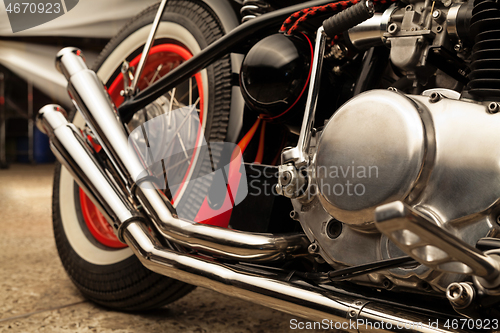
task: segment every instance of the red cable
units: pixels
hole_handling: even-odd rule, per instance
[[[260,136],[259,146],[255,161],[254,163],[261,164],[263,160],[265,147],[265,134],[266,122],[263,122],[262,125],[261,129]]]
[[[237,146],[233,151],[232,155],[231,160],[235,159],[238,155],[240,150],[242,155],[243,154],[250,142],[254,136],[260,124],[261,120],[260,116],[251,128],[245,135],[237,145]]]

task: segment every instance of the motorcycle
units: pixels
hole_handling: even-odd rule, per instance
[[[500,291],[500,186],[500,149],[497,144],[500,103],[497,48],[500,8],[495,1],[412,0],[408,1],[366,0],[328,1],[237,0],[233,1],[164,0],[136,16],[104,49],[92,71],[88,68],[81,50],[69,47],[58,52],[55,65],[68,81],[68,91],[77,111],[69,114],[59,105],[47,105],[38,113],[37,126],[50,137],[51,147],[61,165],[56,166],[53,197],[53,220],[57,249],[69,277],[88,299],[111,308],[130,311],[147,310],[173,302],[200,286],[318,322],[322,327],[355,332],[456,332],[498,330]]]

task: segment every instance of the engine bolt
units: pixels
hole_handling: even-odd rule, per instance
[[[436,103],[440,101],[441,99],[441,95],[439,94],[440,93],[435,92],[431,93],[431,94],[429,98],[429,101],[432,103]]]
[[[454,47],[454,50],[457,52],[461,52],[463,48],[462,44],[461,43],[457,43]]]
[[[437,9],[438,10],[436,10],[432,13],[432,17],[435,19],[438,19],[441,15],[441,11]]]
[[[313,242],[313,243],[309,245],[308,250],[309,253],[311,254],[315,254],[319,251],[319,247],[316,242]]]
[[[475,295],[475,292],[471,285],[467,283],[451,283],[448,287],[446,291],[446,295],[451,304],[455,307],[461,309],[465,308],[471,304],[473,299]]]
[[[396,33],[398,29],[398,27],[396,23],[393,23],[389,25],[388,30],[389,33],[392,34]]]
[[[297,212],[294,210],[293,209],[290,213],[290,218],[297,221],[299,220],[299,216],[298,212]]]
[[[492,114],[494,114],[498,112],[499,110],[499,104],[495,102],[491,102],[488,106],[488,112]]]
[[[391,281],[387,279],[386,278],[383,282],[383,287],[388,290],[392,289],[393,285],[392,281]]]
[[[281,176],[281,177],[280,181],[282,186],[286,186],[286,185],[290,184],[291,180],[292,180],[292,176],[291,172],[287,171],[285,171]]]

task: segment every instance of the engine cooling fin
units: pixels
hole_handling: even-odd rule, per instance
[[[500,100],[500,4],[491,0],[475,0],[471,20],[470,28],[474,43],[470,68],[469,81],[467,88],[470,94],[479,99]]]

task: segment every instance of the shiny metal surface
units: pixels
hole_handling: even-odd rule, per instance
[[[472,286],[468,283],[451,283],[448,287],[446,292],[446,296],[450,302],[455,308],[462,309],[467,307],[471,304],[474,299],[475,295],[475,291]]]
[[[298,142],[296,147],[283,150],[281,159],[283,165],[292,161],[296,167],[305,166],[309,161],[309,146],[311,138],[311,132],[314,122],[321,78],[323,63],[325,53],[326,35],[322,26],[317,30],[315,48],[313,59],[312,71],[309,88],[303,120],[299,136]]]
[[[394,3],[386,9],[382,15],[381,22],[381,29],[384,33],[385,32],[387,31],[392,14],[398,9],[398,6]]]
[[[151,30],[144,46],[139,63],[137,66],[133,80],[131,84],[130,88],[125,89],[124,93],[128,96],[135,94],[135,90],[136,90],[138,82],[141,76],[151,48],[153,44],[156,33],[158,28],[166,5],[168,0],[161,0],[158,10],[152,25]]]
[[[179,244],[201,251],[237,260],[258,261],[278,260],[293,255],[305,253],[309,244],[306,237],[301,234],[278,235],[249,233],[200,224],[190,221],[180,219],[172,213],[171,206],[166,200],[164,195],[150,182],[143,182],[140,187],[134,185],[140,175],[147,175],[147,170],[130,150],[126,130],[118,119],[114,106],[110,101],[106,92],[94,73],[87,68],[77,49],[73,48],[66,48],[60,51],[57,60],[58,66],[69,80],[69,89],[80,111],[110,158],[115,164],[118,170],[128,182],[129,188],[141,203],[164,237]]]
[[[276,186],[276,190],[278,194],[285,196],[289,198],[295,198],[303,194],[306,189],[308,182],[307,173],[305,176],[303,173],[296,169],[296,167],[292,165],[279,165],[279,176],[278,183]]]
[[[453,37],[458,38],[457,23],[458,13],[462,5],[467,6],[467,3],[454,3],[449,9],[446,18],[446,26],[448,34]]]
[[[500,126],[500,115],[487,113],[487,106],[458,100],[457,92],[441,89],[424,91],[423,96],[407,95],[418,107],[420,117],[425,129],[426,152],[423,167],[413,188],[403,201],[437,225],[472,247],[483,237],[499,237],[500,227],[497,223],[498,206],[500,195],[500,166],[498,159],[500,148],[496,143],[500,138],[497,130]],[[357,225],[345,220],[340,236],[333,240],[328,237],[325,229],[333,214],[326,213],[318,197],[293,199],[292,201],[302,226],[310,241],[316,241],[319,246],[319,252],[324,259],[335,268],[364,264],[374,261],[399,257],[405,254],[397,245],[384,235],[380,234],[374,225]],[[424,265],[418,265],[413,267],[393,269],[364,277],[356,278],[356,282],[384,288],[384,281],[388,279],[391,283],[387,285],[393,290],[435,291],[444,293],[451,281],[463,281],[469,278],[466,274],[444,272],[431,269]],[[358,133],[358,137],[346,133],[342,143],[337,145],[351,145],[351,150],[346,152],[347,156],[363,146],[372,144],[373,138],[364,137],[365,133],[355,129],[353,133]],[[436,102],[430,97],[434,93],[439,93],[440,99]],[[338,166],[338,159],[331,158],[331,166]],[[323,159],[328,160],[332,155],[325,152]],[[398,144],[388,143],[389,149]],[[313,159],[319,159],[320,150]],[[332,143],[330,149],[337,148]],[[365,103],[365,107],[373,104]],[[371,199],[367,196],[366,203]],[[364,124],[361,118],[359,124]],[[318,162],[313,160],[314,166]],[[357,141],[359,145],[352,144]]]
[[[422,96],[426,96],[430,97],[433,93],[437,93],[445,97],[450,99],[459,100],[461,96],[462,95],[458,92],[454,90],[448,89],[439,88],[435,88],[433,89],[428,89],[422,92]]]
[[[113,228],[117,235],[122,223],[131,219],[140,216],[135,211],[131,203],[114,184],[93,155],[92,151],[79,130],[72,124],[70,124],[64,116],[65,112],[60,106],[54,105],[48,105],[40,109],[37,120],[37,126],[50,136],[51,143],[51,147],[57,158],[70,172],[80,186],[98,207]]]
[[[479,276],[490,282],[500,283],[500,262],[462,241],[434,223],[404,203],[398,201],[378,207],[375,213],[377,228],[394,242],[401,249],[407,254],[419,262],[435,270],[462,274]]]
[[[145,175],[144,168],[137,158],[130,158],[130,152],[127,144],[122,144],[123,142],[127,143],[128,136],[124,127],[119,120],[115,107],[104,88],[102,83],[94,72],[88,69],[84,59],[80,50],[70,47],[62,49],[57,55],[56,62],[57,69],[68,79],[68,90],[79,110],[84,117],[88,125],[101,144],[107,154],[115,165],[117,171],[126,182],[129,188],[138,180],[141,175]]]
[[[144,224],[137,222],[129,225],[125,233],[126,241],[145,266],[151,270],[163,275],[202,287],[208,288],[227,295],[244,299],[288,313],[320,322],[326,320],[344,324],[339,327],[348,332],[370,332],[370,326],[352,325],[353,322],[390,323],[392,328],[388,330],[389,324],[376,331],[385,332],[397,331],[402,332],[451,332],[442,326],[446,319],[440,318],[438,327],[431,327],[430,322],[436,323],[437,317],[431,318],[425,315],[420,315],[387,305],[345,295],[338,291],[321,288],[315,288],[303,282],[296,283],[290,282],[271,276],[260,276],[243,272],[216,262],[186,254],[180,254],[164,248],[152,237]],[[404,325],[409,322],[423,323],[419,326]]]
[[[240,10],[240,13],[242,17],[241,22],[242,24],[248,21],[266,13],[272,10],[271,6],[265,1],[261,0],[243,0],[242,6]]]
[[[418,201],[417,208],[420,212],[426,211],[436,219],[438,223],[452,229],[460,230],[467,223],[451,222],[458,219],[470,221],[473,219],[477,221],[482,217],[472,215],[482,212],[486,212],[496,205],[500,196],[500,167],[497,156],[500,156],[500,148],[496,143],[497,129],[500,124],[500,114],[489,114],[485,105],[444,98],[433,104],[427,96],[413,96],[409,97],[426,107],[430,111],[435,130],[436,150],[436,158],[427,184]],[[494,222],[489,222],[494,235],[498,234],[499,226]],[[471,245],[475,245],[475,241],[463,234],[464,239]],[[474,231],[471,227],[467,232],[477,237]],[[492,219],[497,219],[493,214]]]
[[[376,46],[383,45],[383,34],[386,30],[382,28],[383,13],[375,13],[373,17],[367,20],[362,23],[355,26],[347,31],[347,35],[351,43],[356,49],[361,50],[365,50],[371,47]]]
[[[314,164],[315,179],[322,204],[333,217],[347,224],[365,224],[373,222],[373,213],[378,205],[406,198],[415,185],[423,167],[427,147],[425,138],[426,130],[419,114],[419,108],[413,101],[402,95],[388,90],[372,90],[355,97],[341,107],[328,122],[320,138]]]

